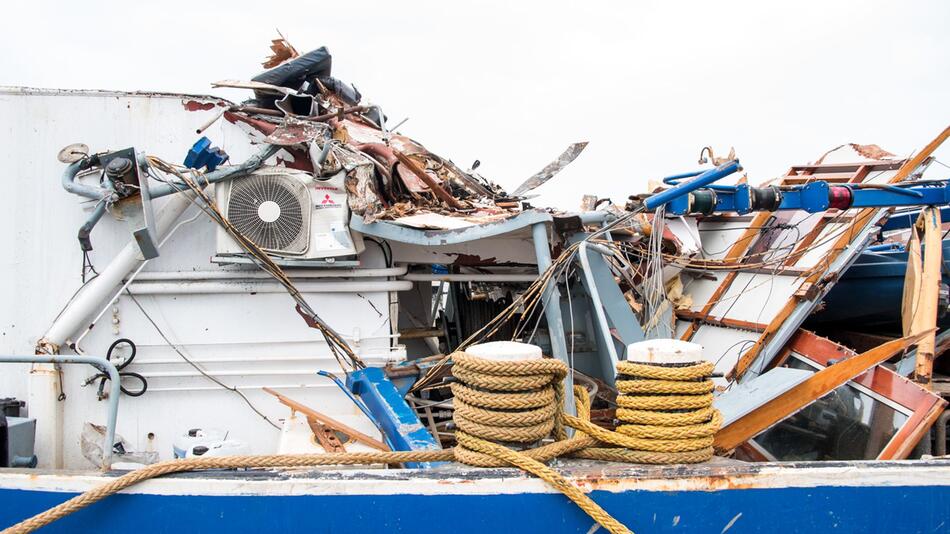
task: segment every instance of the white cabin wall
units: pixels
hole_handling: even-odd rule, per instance
[[[216,99],[175,95],[0,89],[0,142],[7,208],[0,211],[0,244],[4,250],[0,264],[0,353],[33,354],[35,344],[80,284],[81,253],[75,233],[88,216],[91,205],[61,189],[60,177],[65,166],[56,159],[57,152],[69,143],[84,142],[94,151],[119,149],[132,146],[177,164],[198,137],[194,130],[221,110]],[[328,415],[355,415],[359,412],[331,381],[315,374],[320,368],[343,375],[318,331],[308,328],[294,310],[291,298],[281,293],[202,295],[178,294],[139,296],[138,300],[174,344],[225,383],[241,388],[256,407],[275,420],[290,412],[259,388],[268,385]],[[168,459],[173,439],[191,427],[213,427],[231,431],[231,436],[249,442],[254,453],[269,453],[276,445],[279,433],[249,409],[241,398],[202,377],[170,349],[128,296],[121,296],[79,345],[87,354],[102,355],[114,340],[126,336],[139,346],[138,356],[128,369],[147,376],[151,390],[140,398],[121,396],[117,431],[138,449],[152,448]],[[405,358],[405,351],[391,339],[388,291],[346,293],[306,293],[306,298],[321,316],[351,342],[354,349],[370,366]],[[94,371],[86,366],[64,366],[66,468],[90,468],[77,449],[83,422],[104,423],[106,402],[96,400],[96,385],[80,386]],[[147,264],[144,271],[205,271],[222,269],[209,261],[216,249],[214,224],[203,215],[178,229],[161,250],[161,256]],[[130,240],[125,224],[106,215],[92,233],[92,261],[100,270]],[[239,163],[258,150],[238,127],[221,119],[204,133]],[[27,399],[27,365],[0,366],[0,395]],[[384,267],[384,260],[378,248],[370,245],[360,258],[362,267]],[[386,281],[379,277],[349,279],[358,282]],[[192,207],[180,220],[190,219],[197,211]]]

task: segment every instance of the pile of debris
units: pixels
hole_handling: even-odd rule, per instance
[[[318,179],[346,171],[345,185],[351,212],[362,216],[364,221],[393,220],[403,225],[424,228],[455,228],[505,219],[522,211],[526,193],[544,183],[579,155],[587,143],[573,144],[558,158],[511,193],[475,172],[478,162],[469,170],[463,170],[452,161],[428,150],[420,143],[398,132],[399,124],[390,127],[382,107],[363,102],[362,95],[354,86],[331,76],[332,57],[325,46],[301,55],[282,38],[272,42],[273,55],[262,65],[271,68],[248,81],[219,81],[212,86],[251,89],[255,97],[222,113],[226,121],[247,124],[249,133],[259,141],[284,147],[278,158],[288,167],[313,173]]]

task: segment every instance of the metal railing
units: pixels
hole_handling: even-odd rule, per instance
[[[119,398],[120,394],[120,379],[117,367],[104,357],[98,356],[76,355],[32,355],[20,356],[0,355],[0,363],[43,363],[66,364],[85,364],[93,366],[98,370],[109,375],[110,379],[110,390],[108,398],[108,407],[105,438],[102,447],[102,459],[101,468],[106,471],[111,467]]]

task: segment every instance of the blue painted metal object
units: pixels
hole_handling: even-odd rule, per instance
[[[846,271],[824,299],[824,306],[810,317],[807,325],[828,325],[839,323],[866,329],[901,331],[901,305],[908,258],[908,254],[902,245],[886,244],[869,248],[860,254],[854,264]],[[950,285],[950,240],[943,240],[943,283]],[[950,326],[950,313],[938,318],[938,325],[942,328]]]
[[[915,224],[921,211],[921,209],[906,211],[900,211],[891,215],[881,229],[882,233],[896,230],[909,228]],[[950,207],[944,207],[940,209],[941,221],[950,221]]]
[[[210,140],[206,137],[201,137],[191,148],[188,152],[184,160],[184,165],[190,168],[199,169],[205,167],[209,172],[214,170],[229,159],[228,154],[218,147],[213,147]]]
[[[561,300],[560,290],[556,284],[545,284],[542,293],[543,310],[548,325],[552,356],[571,366],[571,359],[568,353],[566,334],[562,317],[562,311],[560,305],[549,305],[549,303],[559,304]],[[551,266],[552,260],[546,224],[537,223],[532,226],[532,234],[536,257],[538,273],[542,274]],[[566,414],[577,415],[575,399],[573,392],[573,375],[569,372],[564,379],[564,407]],[[568,434],[572,435],[573,429],[567,429]]]
[[[318,370],[317,374],[324,377],[330,378],[341,390],[361,411],[382,433],[379,422],[377,420],[361,400],[355,396],[337,376],[324,370]]]
[[[382,431],[393,450],[403,451],[440,450],[441,446],[420,421],[415,411],[411,409],[397,389],[380,368],[370,367],[348,373],[346,384],[350,391],[361,399]],[[438,464],[427,462],[404,464],[410,468],[427,468]]]
[[[694,188],[689,191],[707,190],[715,201],[714,212],[735,212],[741,214],[765,210],[753,201],[754,193],[771,189],[780,193],[780,202],[774,210],[800,210],[810,213],[818,213],[833,208],[871,208],[913,206],[944,206],[950,203],[950,183],[944,182],[919,184],[912,182],[902,185],[878,184],[858,184],[836,185],[820,180],[800,186],[777,188],[754,188],[744,184],[733,186],[715,186],[708,188]],[[693,212],[689,196],[682,194],[671,200],[667,211],[675,215],[685,215]],[[690,185],[699,178],[650,197],[646,202],[648,208],[654,197],[677,191],[681,187]]]
[[[665,204],[675,201],[688,207],[688,193],[709,185],[742,169],[738,160],[733,160],[717,167],[706,171],[686,182],[680,182],[671,188],[648,197],[643,203],[647,210],[653,210]]]

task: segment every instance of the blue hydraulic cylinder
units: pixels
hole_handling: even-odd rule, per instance
[[[359,396],[365,406],[372,414],[393,450],[406,451],[440,450],[441,446],[422,423],[413,409],[409,406],[393,384],[385,375],[382,369],[373,366],[347,373],[346,385],[353,394]],[[441,462],[406,462],[406,468],[428,468],[439,464]]]
[[[679,182],[676,186],[648,197],[644,202],[644,205],[647,210],[653,210],[661,206],[674,200],[688,203],[687,195],[694,190],[705,187],[742,169],[738,160],[733,160],[717,167],[704,172],[689,181]]]
[[[858,184],[838,185],[819,180],[800,186],[781,188],[781,201],[776,210],[800,210],[809,213],[817,213],[825,211],[832,207],[831,194],[833,189],[839,190],[846,189],[850,200],[840,208],[874,208],[928,206],[945,206],[950,204],[950,182],[915,185],[911,183],[901,186],[886,184]],[[762,210],[755,207],[751,201],[751,187],[745,183],[731,188],[720,186],[714,190],[716,202],[714,211],[724,213],[733,212],[741,214]],[[688,197],[681,197],[672,201],[667,211],[674,215],[684,215],[690,212]]]

